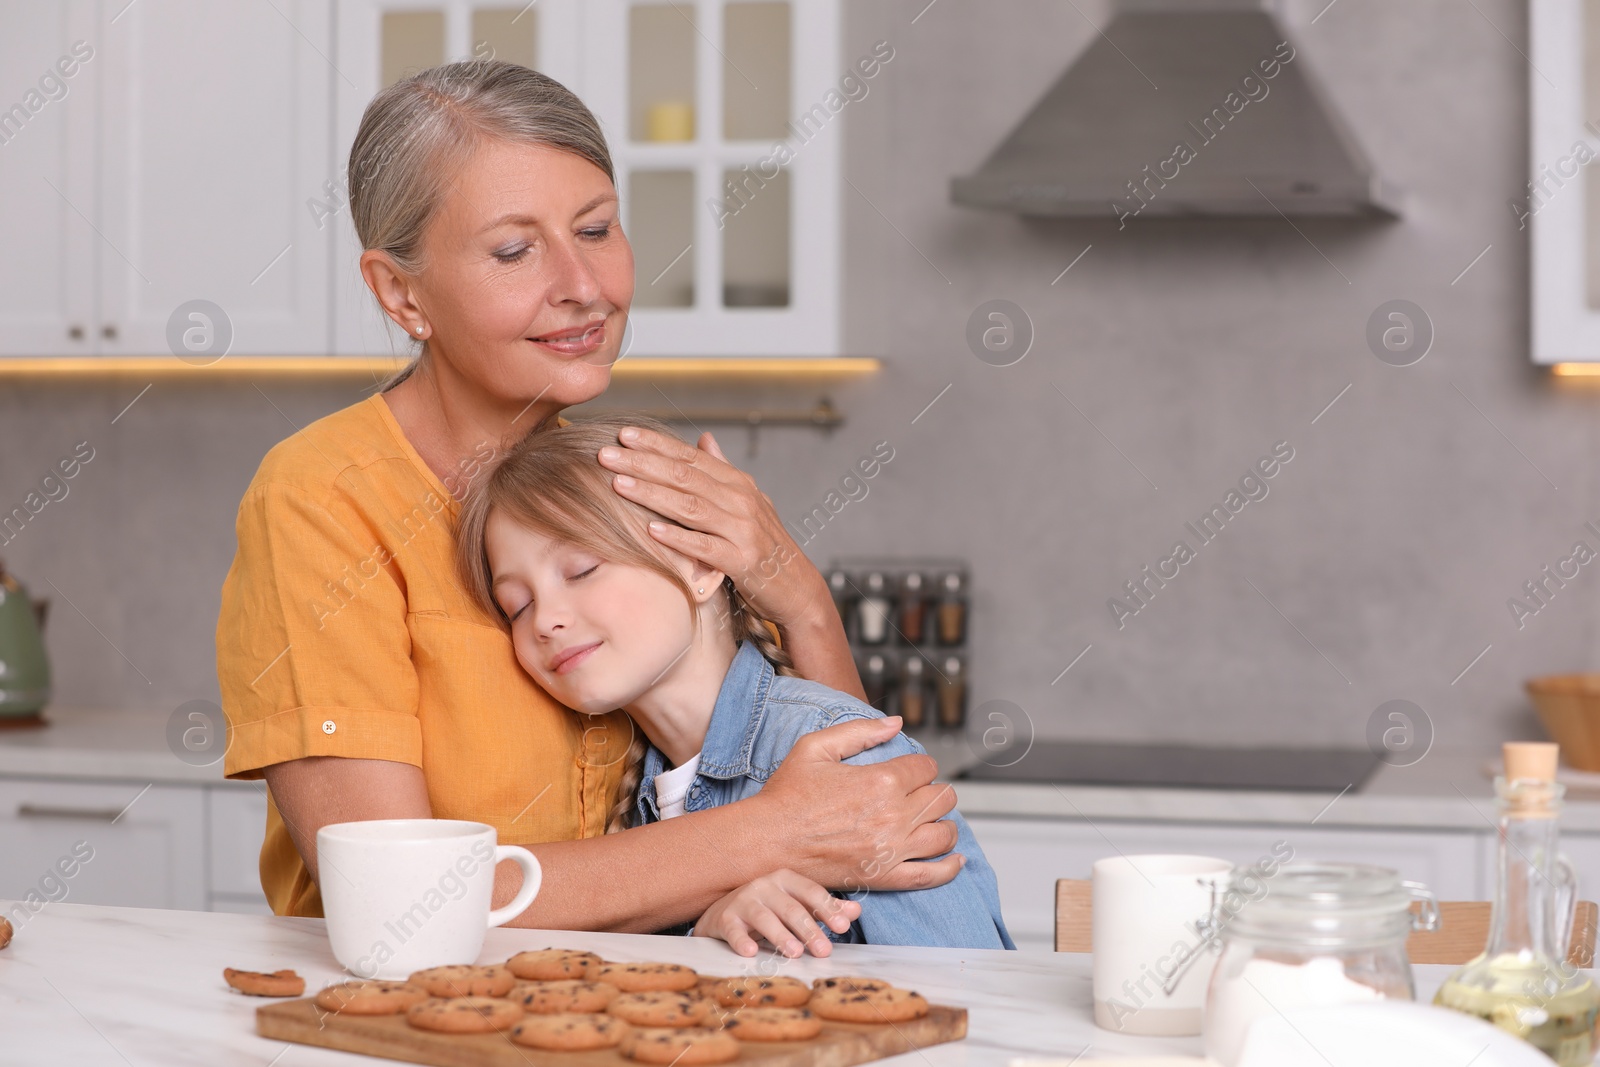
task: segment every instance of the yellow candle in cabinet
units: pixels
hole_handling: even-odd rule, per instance
[[[647,140],[657,142],[689,141],[694,139],[694,105],[688,101],[672,100],[651,104],[647,113]]]

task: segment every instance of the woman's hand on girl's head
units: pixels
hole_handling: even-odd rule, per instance
[[[645,428],[630,427],[620,434],[624,446],[601,449],[600,464],[617,474],[614,487],[623,496],[685,525],[652,522],[651,533],[662,543],[729,576],[758,613],[782,627],[812,609],[820,576],[788,533],[773,504],[750,475],[730,464],[709,432],[701,434],[697,447]]]
[[[785,957],[798,957],[807,951],[820,958],[830,954],[832,944],[817,924],[822,922],[835,932],[843,934],[860,914],[859,902],[834,898],[824,886],[791,870],[781,869],[757,878],[721,898],[709,908],[695,925],[694,935],[721,938],[740,956],[754,956],[759,947],[755,938],[763,938]]]
[[[840,762],[887,740],[900,731],[900,717],[853,719],[802,736],[759,793],[738,803],[767,807],[761,821],[781,842],[792,866],[822,884],[845,891],[923,889],[947,883],[959,873],[964,858],[953,852],[959,834],[955,824],[942,819],[955,808],[955,791],[947,784],[935,784],[936,762],[925,754],[905,755],[872,765],[854,766]]]

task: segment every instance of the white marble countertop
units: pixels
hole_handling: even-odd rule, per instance
[[[267,971],[290,967],[306,978],[309,991],[345,977],[331,956],[321,920],[59,904],[50,904],[32,918],[0,954],[0,1065],[99,1067],[278,1065],[282,1067],[335,1067],[392,1061],[262,1039],[254,1032],[254,1010],[265,1001],[232,993],[221,979],[224,966]],[[882,1061],[916,1067],[1006,1067],[1014,1057],[1106,1058],[1200,1054],[1200,1038],[1138,1038],[1097,1029],[1091,1019],[1090,956],[1080,954],[839,945],[829,959],[808,958],[781,963],[782,972],[804,979],[833,974],[868,973],[917,989],[932,1000],[969,1009],[969,1038]],[[491,929],[479,962],[498,962],[521,950],[551,946],[588,948],[614,960],[650,959],[683,963],[709,974],[752,973],[756,965],[709,938]],[[1419,998],[1428,999],[1452,968],[1422,965],[1415,968]]]
[[[1344,793],[1068,785],[954,779],[961,810],[965,815],[1252,825],[1315,823],[1320,827],[1444,830],[1494,833],[1493,781],[1484,766],[1496,757],[1483,753],[1435,751],[1409,767],[1380,765],[1361,786]],[[1574,789],[1567,799],[1562,816],[1562,833],[1600,833],[1600,794]],[[940,764],[942,776],[949,777],[976,758],[962,739],[936,736],[919,739]]]
[[[1315,819],[1317,826],[1493,832],[1492,783],[1483,770],[1487,754],[1435,751],[1410,767],[1380,766],[1361,787],[1344,794],[1215,789],[1180,789],[956,781],[960,807],[966,815],[1060,819],[1119,820],[1221,824],[1305,824]],[[78,709],[48,708],[45,727],[0,730],[0,776],[168,784],[200,784],[249,789],[250,784],[222,779],[222,762],[196,768],[174,756],[165,733],[171,709]],[[948,777],[973,760],[973,751],[960,737],[918,735]],[[1600,833],[1600,800],[1569,796],[1563,816],[1563,833]]]
[[[131,781],[160,784],[214,784],[250,788],[248,783],[225,782],[221,758],[208,766],[194,766],[178,758],[167,743],[167,725],[173,709],[97,709],[50,707],[44,713],[44,726],[8,727],[0,731],[0,777],[38,777],[97,781]]]

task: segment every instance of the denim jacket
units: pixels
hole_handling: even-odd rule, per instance
[[[805,679],[779,675],[752,642],[745,641],[739,647],[717,697],[696,774],[685,801],[688,813],[738,801],[759,791],[801,736],[840,722],[883,716],[879,711],[849,695]],[[966,864],[953,880],[939,887],[910,891],[863,890],[846,896],[860,902],[862,913],[845,935],[824,929],[832,940],[875,944],[1008,949],[1016,948],[1002,921],[996,877],[965,820],[956,811],[947,816],[959,829],[956,850],[966,856]],[[654,780],[668,765],[664,754],[652,744],[646,752],[636,803],[636,824],[659,821]],[[844,761],[854,765],[871,764],[925,750],[904,733]]]

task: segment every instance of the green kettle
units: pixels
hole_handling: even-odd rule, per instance
[[[5,570],[4,564],[0,561],[0,723],[36,718],[48,702],[51,690],[50,670],[42,638],[42,630],[45,614],[45,602],[33,600],[19,581]]]

